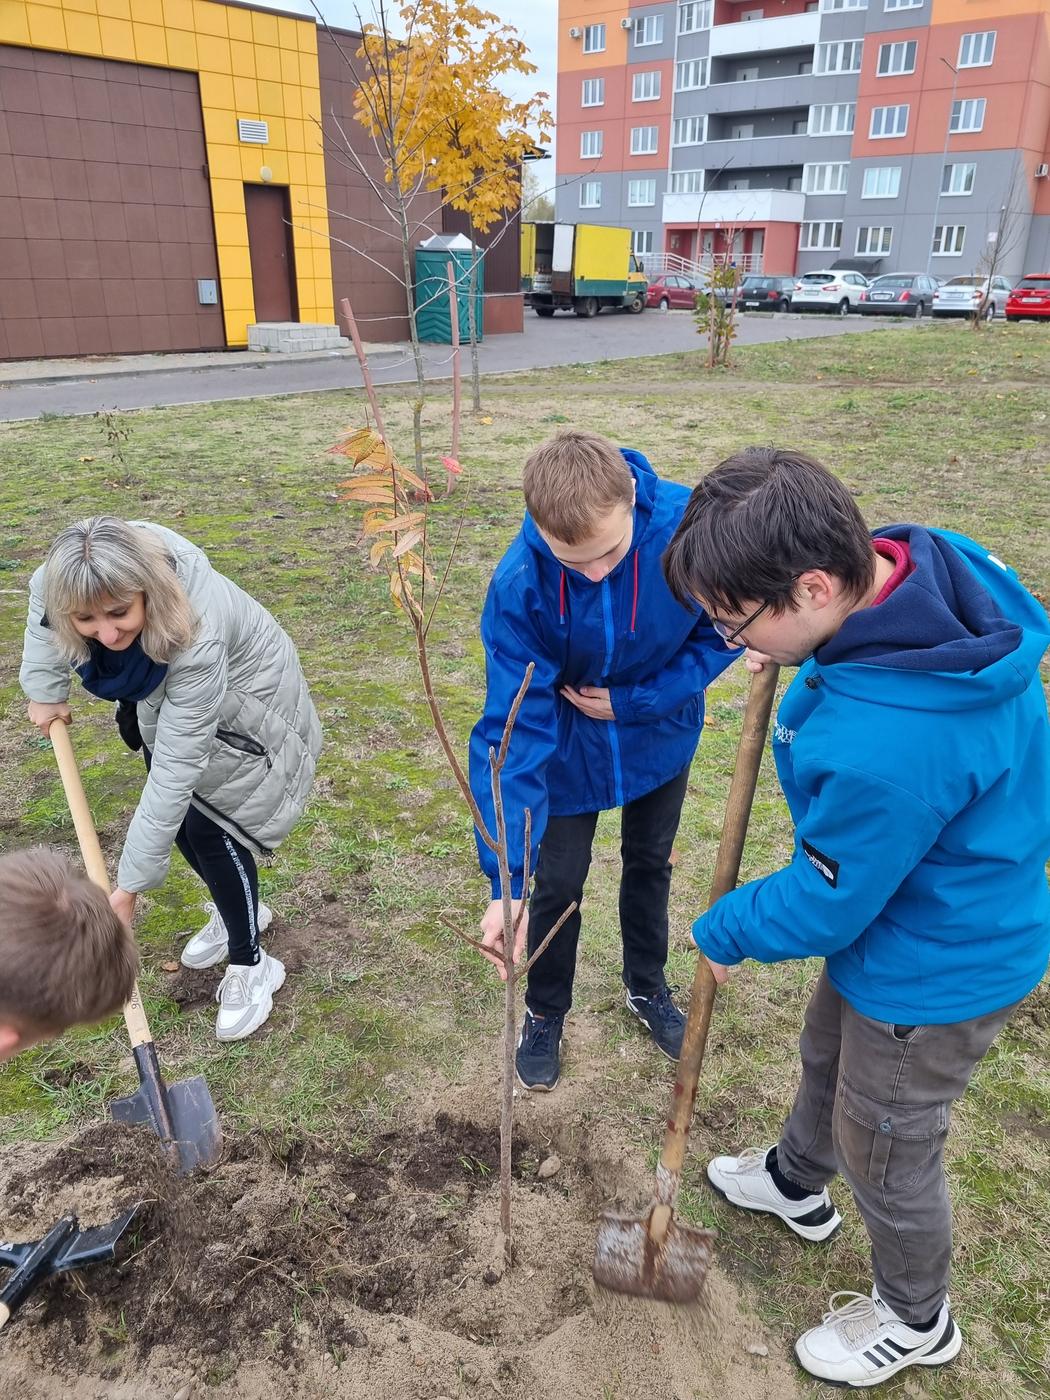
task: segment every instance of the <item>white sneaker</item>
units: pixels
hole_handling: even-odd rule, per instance
[[[260,962],[253,966],[231,964],[223,978],[216,993],[219,1008],[216,1024],[217,1039],[222,1042],[239,1040],[248,1037],[267,1020],[272,1008],[273,996],[284,984],[286,972],[282,961],[260,950]]]
[[[195,969],[205,969],[224,961],[228,956],[228,931],[213,902],[206,902],[204,908],[210,911],[210,917],[206,925],[187,942],[181,954],[181,961],[184,966]],[[258,932],[265,932],[272,921],[273,915],[269,907],[260,902],[258,906]]]
[[[796,1358],[811,1375],[840,1386],[867,1388],[880,1384],[910,1365],[939,1366],[958,1356],[963,1340],[945,1299],[935,1326],[928,1332],[916,1332],[898,1318],[873,1289],[871,1297],[850,1292],[834,1293],[822,1325],[808,1331],[796,1342]]]
[[[746,1209],[773,1214],[781,1219],[797,1234],[808,1241],[815,1242],[828,1239],[839,1227],[842,1219],[832,1203],[827,1189],[795,1201],[783,1195],[774,1182],[766,1163],[772,1148],[750,1148],[738,1157],[722,1156],[712,1159],[707,1168],[708,1179],[730,1204]]]

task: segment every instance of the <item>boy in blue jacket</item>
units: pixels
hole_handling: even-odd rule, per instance
[[[745,957],[766,962],[817,956],[827,959],[808,1008],[801,1040],[802,1084],[778,1143],[711,1161],[708,1179],[735,1206],[774,1214],[808,1241],[826,1240],[841,1223],[826,1187],[838,1171],[846,1178],[872,1241],[873,1294],[836,1294],[824,1322],[797,1340],[801,1366],[820,1379],[857,1388],[873,1387],[911,1365],[938,1366],[957,1355],[962,1341],[947,1300],[952,1235],[943,1156],[951,1109],[1000,1029],[1045,973],[1050,949],[1050,727],[1038,666],[1050,639],[1047,615],[1003,562],[964,536],[905,523],[869,533],[847,488],[811,458],[769,447],[725,460],[696,487],[664,562],[674,596],[697,601],[724,633],[749,647],[749,670],[773,661],[800,668],[780,707],[772,742],[778,773],[796,827],[791,864],[724,896],[693,928],[719,982]]]
[[[527,894],[530,872],[524,871],[524,810],[529,808],[535,888],[517,935],[532,953],[573,900],[578,907],[528,974],[525,1017],[516,1057],[518,1079],[526,1089],[553,1090],[559,1078],[562,1026],[571,1003],[583,894],[598,813],[622,808],[622,871],[619,905],[627,1005],[667,1056],[677,1060],[685,1023],[665,983],[672,846],[703,721],[705,688],[734,658],[703,613],[674,601],[659,563],[689,497],[688,488],[661,480],[644,457],[588,432],[562,432],[530,454],[522,479],[528,514],[491,580],[480,625],[487,665],[487,697],[470,745],[470,785],[490,830],[495,830],[488,747],[498,746],[509,711],[530,660],[536,667],[516,723],[502,777],[515,916]],[[479,839],[480,865],[492,884],[492,901],[481,921],[482,941],[502,974],[503,918],[496,858]]]

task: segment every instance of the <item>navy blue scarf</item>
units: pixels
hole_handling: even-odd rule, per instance
[[[137,636],[129,647],[121,651],[110,650],[93,640],[88,642],[90,653],[88,661],[74,667],[86,691],[102,699],[135,703],[146,698],[163,681],[168,669],[168,665],[157,661],[146,655]]]

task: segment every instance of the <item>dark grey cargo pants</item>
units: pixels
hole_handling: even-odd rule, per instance
[[[944,1172],[943,1154],[953,1101],[962,1096],[974,1070],[1018,1003],[978,1018],[950,1025],[899,1026],[862,1017],[833,987],[824,970],[809,1004],[801,1037],[802,1081],[777,1149],[781,1172],[799,1185],[818,1192],[840,1171],[849,1184],[871,1240],[874,1277],[880,1296],[904,1322],[923,1323],[937,1312],[948,1287],[952,1241],[951,1209]]]

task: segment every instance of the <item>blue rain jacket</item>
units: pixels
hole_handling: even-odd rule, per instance
[[[823,955],[832,985],[863,1016],[901,1024],[955,1023],[995,1011],[1023,997],[1041,981],[1050,955],[1050,899],[1045,868],[1050,852],[1050,725],[1038,664],[1050,641],[1048,616],[1008,567],[971,540],[951,532],[901,525],[876,533],[908,543],[914,570],[881,604],[852,613],[838,633],[800,668],[779,709],[773,742],[778,774],[796,826],[794,857],[787,867],[724,896],[693,928],[698,946],[714,960],[731,966],[747,957],[766,962]]]
[[[486,704],[470,742],[470,783],[490,832],[495,830],[489,759],[489,745],[498,748],[504,725],[529,661],[535,662],[534,674],[514,729],[501,786],[508,827],[513,896],[520,897],[524,881],[524,809],[530,809],[533,869],[549,815],[564,816],[615,808],[647,795],[679,774],[693,759],[703,723],[705,687],[741,652],[728,649],[702,611],[686,611],[673,598],[662,575],[661,556],[681,518],[691,491],[686,487],[660,479],[641,453],[623,450],[636,482],[633,540],[628,554],[600,584],[557,562],[529,515],[491,579],[481,621],[487,672]],[[592,720],[560,696],[562,685],[609,687],[615,721]],[[478,837],[479,860],[497,898],[500,892],[496,858]]]

